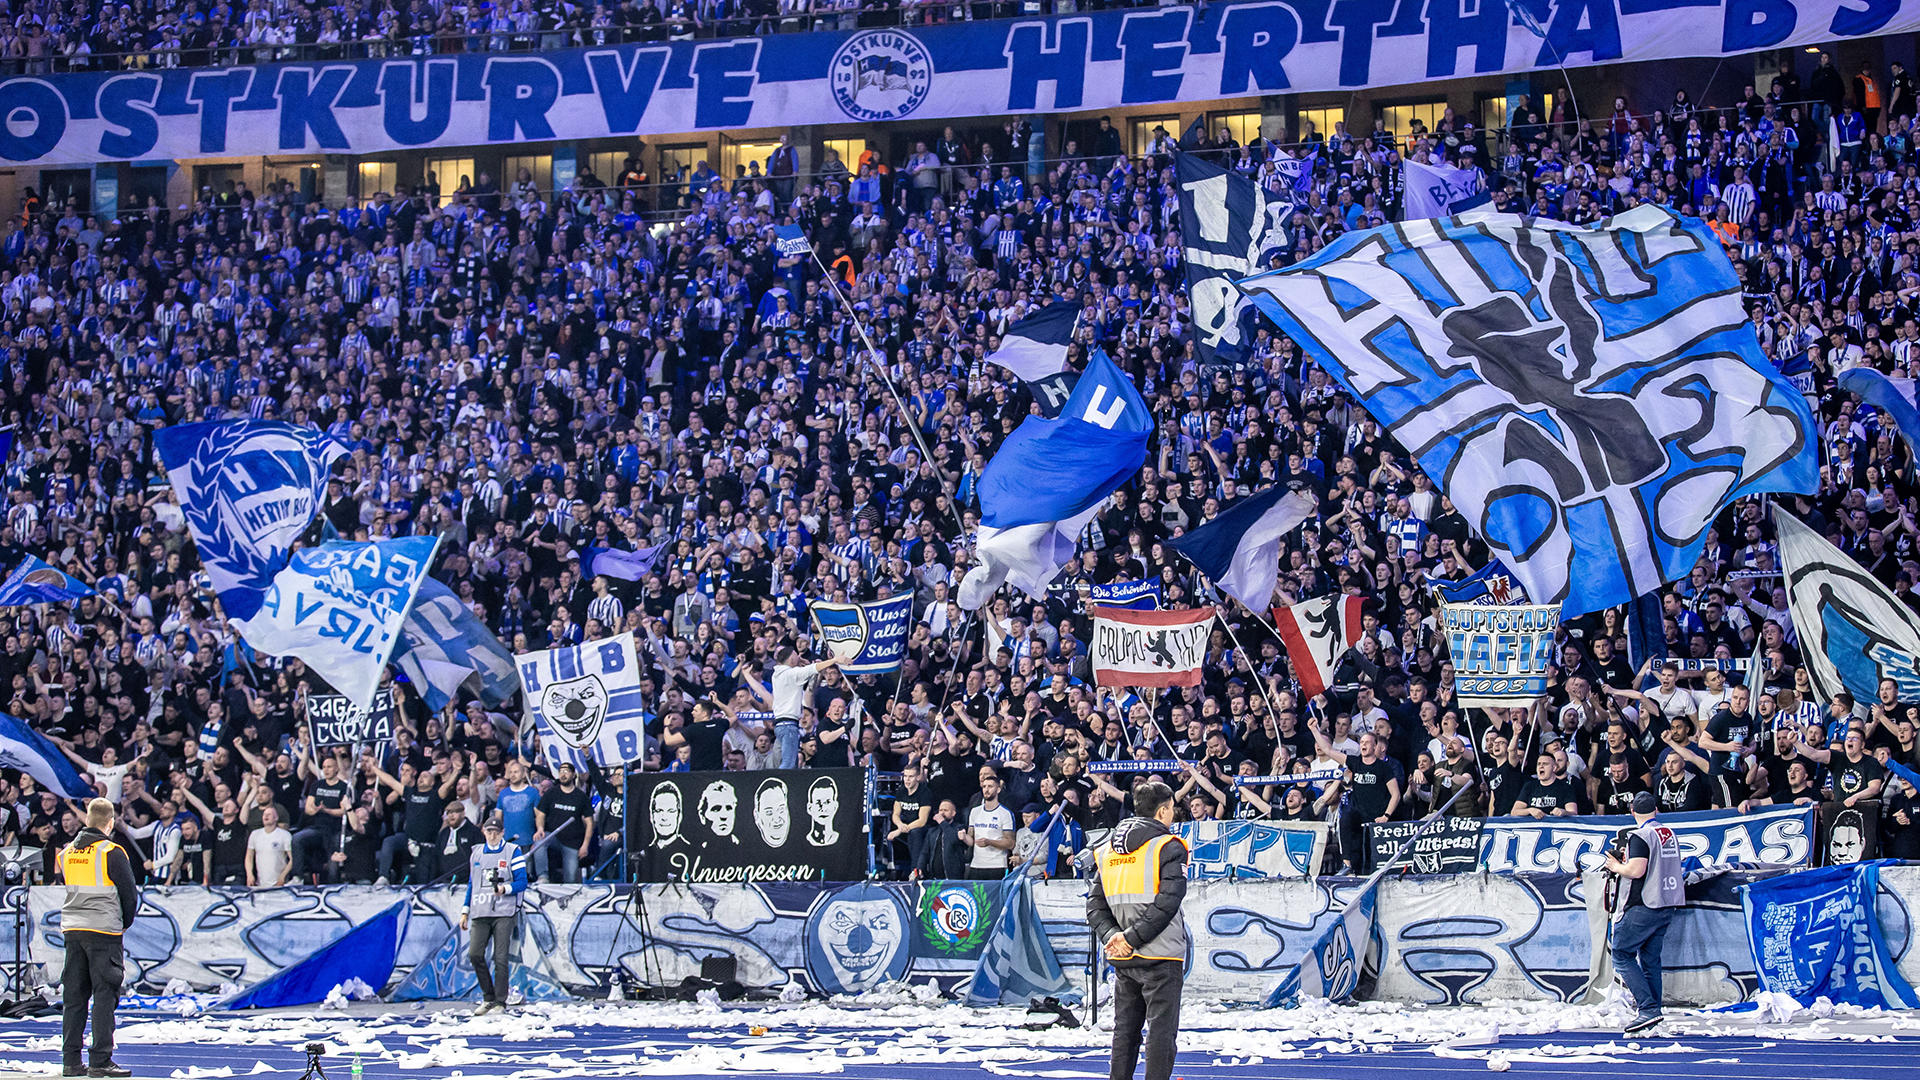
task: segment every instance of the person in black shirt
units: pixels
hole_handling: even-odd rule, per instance
[[[466,884],[470,872],[472,847],[485,841],[482,830],[468,820],[464,807],[456,802],[445,807],[441,827],[432,844],[441,865],[448,868],[450,882],[457,885]]]
[[[328,882],[334,884],[366,884],[373,881],[377,870],[377,854],[380,845],[373,831],[368,810],[365,806],[354,806],[345,817],[345,829],[336,842],[329,856],[327,874]]]
[[[1404,793],[1397,769],[1382,756],[1383,744],[1370,732],[1359,737],[1359,755],[1345,754],[1335,749],[1327,737],[1325,717],[1317,717],[1311,722],[1319,751],[1348,770],[1348,800],[1340,820],[1341,853],[1346,873],[1359,873],[1364,863],[1364,824],[1390,822],[1399,805]]]
[[[579,883],[581,863],[589,851],[593,832],[591,797],[584,789],[577,786],[577,777],[572,763],[564,762],[558,768],[555,781],[542,796],[535,810],[536,823],[534,865],[536,881],[548,879],[551,865],[558,861],[561,883]]]
[[[245,885],[245,860],[249,830],[241,815],[237,801],[230,797],[221,804],[219,817],[211,825],[210,877],[208,885]]]
[[[843,768],[849,765],[849,748],[852,726],[857,720],[850,715],[848,699],[843,696],[836,696],[830,700],[819,718],[815,732],[821,746],[810,764],[815,768]]]
[[[928,803],[929,791],[923,780],[919,765],[909,762],[902,768],[902,787],[894,797],[890,818],[892,826],[886,836],[889,854],[893,856],[893,865],[906,867],[908,872],[918,864],[928,835],[932,808]],[[902,846],[905,854],[904,863],[900,861]]]
[[[1627,758],[1623,755],[1611,758],[1607,765],[1605,775],[1600,779],[1594,801],[1596,812],[1603,815],[1624,815],[1630,813],[1634,798],[1638,793],[1649,790],[1643,778],[1633,773]]]
[[[1522,787],[1511,809],[1512,815],[1543,819],[1549,816],[1574,816],[1578,814],[1578,797],[1571,780],[1557,776],[1557,763],[1552,755],[1543,753],[1535,761],[1535,776]]]
[[[345,828],[345,818],[352,802],[352,787],[341,777],[337,757],[322,757],[318,777],[311,780],[306,797],[302,804],[304,827],[294,835],[292,843],[292,863],[290,880],[304,881],[326,873],[327,853],[335,849]],[[303,759],[302,771],[312,775],[310,767]]]
[[[188,814],[180,822],[180,847],[182,861],[177,879],[177,883],[206,885],[211,883],[211,849],[207,833],[200,827],[198,819]]]
[[[914,880],[935,881],[966,878],[972,851],[962,836],[963,826],[958,819],[959,810],[952,799],[941,799],[927,831],[928,835],[910,876]]]
[[[737,715],[731,707],[713,697],[695,702],[692,709],[692,718],[683,724],[679,730],[665,732],[661,744],[670,753],[684,743],[690,750],[688,770],[694,772],[720,771],[724,766],[723,745],[727,732],[738,724]]]
[[[625,766],[620,766],[604,771],[589,763],[589,782],[598,798],[595,814],[595,836],[600,840],[594,856],[596,866],[610,866],[614,881],[623,880],[614,862],[623,850],[625,827]]]
[[[1831,799],[1841,807],[1850,808],[1864,801],[1878,798],[1885,783],[1886,770],[1875,757],[1864,750],[1864,733],[1856,726],[1849,729],[1844,739],[1842,751],[1837,753],[1830,748],[1822,749],[1806,748],[1802,751],[1806,756],[1829,764],[1831,777]]]
[[[1662,760],[1661,777],[1656,793],[1661,813],[1673,813],[1706,810],[1711,804],[1704,778],[1688,767],[1687,759],[1679,753],[1670,753]]]
[[[1813,805],[1820,801],[1821,792],[1813,782],[1811,769],[1805,760],[1792,760],[1787,763],[1784,770],[1785,782],[1770,792],[1770,800],[1773,805]]]
[[[457,775],[452,769],[443,771],[422,770],[415,776],[413,785],[405,787],[384,770],[374,772],[377,779],[393,791],[389,806],[397,802],[403,819],[400,830],[387,837],[378,849],[376,870],[379,881],[393,880],[397,868],[405,868],[404,880],[415,885],[434,881],[444,870],[435,843],[443,813],[457,787]]]
[[[1508,816],[1521,788],[1530,780],[1523,766],[1525,747],[1518,742],[1509,742],[1505,736],[1493,735],[1490,740],[1490,760],[1497,763],[1488,771],[1488,816]]]
[[[1729,808],[1739,806],[1751,791],[1746,779],[1746,760],[1754,730],[1753,718],[1749,710],[1749,690],[1745,687],[1735,687],[1730,692],[1729,701],[1714,712],[1698,741],[1700,748],[1708,752],[1710,791],[1716,808]]]

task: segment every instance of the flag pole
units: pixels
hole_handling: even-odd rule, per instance
[[[922,456],[924,467],[932,468],[932,456],[921,431],[905,407],[904,402],[882,363],[876,357],[878,352],[866,327],[853,310],[850,299],[842,294],[832,272],[821,259],[810,237],[806,237],[808,253],[819,268],[831,291],[839,300],[843,309],[856,328],[867,348],[867,362],[876,369],[894,399],[902,420],[911,433]]]

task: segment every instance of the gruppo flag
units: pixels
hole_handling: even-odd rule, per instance
[[[370,711],[386,664],[401,641],[403,624],[432,560],[439,538],[428,536],[365,542],[333,541],[297,552],[254,603],[252,617],[229,619],[245,640],[263,654],[298,656],[362,711]]]
[[[1211,521],[1166,543],[1186,557],[1224,592],[1257,613],[1271,602],[1279,577],[1279,550],[1283,537],[1318,512],[1318,499],[1311,490],[1273,486],[1240,501]]]
[[[1648,204],[1609,219],[1596,229],[1501,213],[1416,221],[1348,234],[1298,265],[1244,279],[1239,287],[1411,453],[1537,602],[1560,604],[1569,618],[1628,601],[1692,571],[1714,517],[1734,499],[1762,492],[1817,490],[1816,422],[1804,398],[1761,355],[1730,261],[1705,224]]]
[[[1143,465],[1153,418],[1130,378],[1100,351],[1095,350],[1059,417],[1028,417],[1002,444],[979,477],[981,520],[976,539],[976,565],[962,581],[957,600],[965,610],[978,610],[1003,583],[1011,583],[1038,601],[1044,599],[1047,586],[1075,553],[1077,537],[1112,493],[1133,477]]]
[[[1240,278],[1267,268],[1270,254],[1287,246],[1286,224],[1295,209],[1291,203],[1270,199],[1264,188],[1247,178],[1188,152],[1174,154],[1180,212],[1180,228],[1196,345],[1202,365],[1238,360],[1246,354],[1249,343],[1242,316],[1249,314],[1246,301],[1234,285]]]
[[[608,767],[642,759],[645,752],[645,724],[649,717],[640,689],[641,673],[632,632],[615,637],[520,655],[516,659],[528,712],[532,714],[550,770],[568,763],[583,771],[589,762]]]
[[[324,493],[329,464],[349,451],[323,432],[278,421],[232,420],[160,428],[152,437],[216,595],[229,619],[249,620],[256,614],[275,577],[286,565],[293,542],[313,521]]]
[[[1272,610],[1275,627],[1285,648],[1303,697],[1309,700],[1322,694],[1332,685],[1333,675],[1340,657],[1358,641],[1363,631],[1362,617],[1364,600],[1357,596],[1328,594],[1287,607],[1277,607]]]
[[[1889,677],[1897,683],[1901,701],[1920,700],[1920,617],[1854,560],[1790,514],[1776,507],[1773,514],[1793,622],[1810,680],[1818,700],[1829,700],[1843,688],[1859,703],[1877,702],[1880,680]]]
[[[910,592],[884,599],[858,603],[809,602],[809,610],[830,653],[842,660],[840,670],[849,674],[872,674],[896,671],[901,667],[912,622],[912,596]]]
[[[1481,175],[1477,171],[1422,163],[1407,158],[1403,166],[1405,191],[1403,217],[1407,220],[1444,217],[1486,204],[1489,200]]]
[[[33,556],[28,554],[0,586],[0,608],[69,601],[96,594],[96,590]]]
[[[391,661],[416,687],[433,713],[445,707],[463,687],[472,688],[487,706],[500,706],[520,690],[513,654],[483,622],[444,584],[429,577],[423,583],[403,626],[402,640]]]
[[[1093,607],[1094,625],[1089,657],[1097,686],[1140,687],[1199,686],[1215,609],[1211,606],[1192,610],[1143,611],[1101,607]]]

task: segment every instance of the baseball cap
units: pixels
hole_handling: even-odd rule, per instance
[[[494,831],[504,831],[504,820],[501,811],[495,810],[485,819],[482,826],[483,830]]]
[[[1658,803],[1654,794],[1648,791],[1641,791],[1635,795],[1631,805],[1632,812],[1641,815],[1649,815],[1656,812]]]

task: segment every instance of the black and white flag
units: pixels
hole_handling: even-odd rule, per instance
[[[1067,367],[1069,348],[1082,310],[1078,305],[1056,302],[1032,312],[1022,319],[1008,326],[997,349],[987,357],[987,361],[1006,368],[1025,381],[1033,382],[1064,371]]]
[[[1196,345],[1202,365],[1236,361],[1245,357],[1250,341],[1243,319],[1252,307],[1234,284],[1241,278],[1268,268],[1270,254],[1284,250],[1289,242],[1285,227],[1294,210],[1294,204],[1270,199],[1264,189],[1245,177],[1211,163],[1194,154],[1181,152],[1174,154],[1179,193],[1180,228]]]

